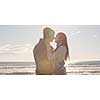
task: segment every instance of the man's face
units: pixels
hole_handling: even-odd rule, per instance
[[[50,36],[49,40],[48,38],[49,42],[52,42],[54,39],[54,35],[53,35],[51,36]]]
[[[44,28],[43,34],[44,32],[44,37],[48,42],[52,42],[54,39],[54,34],[55,34],[54,30],[50,29],[51,28],[46,28],[45,30]]]

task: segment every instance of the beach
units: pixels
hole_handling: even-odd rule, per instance
[[[0,75],[35,75],[36,65],[32,62],[1,62],[0,65]],[[66,74],[69,75],[100,75],[100,64],[98,63],[97,65],[96,63],[94,64],[90,63],[92,64],[86,64],[88,65],[84,64],[74,64],[65,66],[66,68]]]

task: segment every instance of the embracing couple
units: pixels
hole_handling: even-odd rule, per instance
[[[66,68],[64,66],[65,62],[65,60],[66,62],[69,57],[69,49],[67,39],[67,35],[66,37],[65,33],[61,32],[58,33],[54,39],[55,33],[56,32],[52,29],[48,27],[45,27],[43,30],[43,39],[40,39],[39,43],[35,46],[33,51],[34,55],[34,57],[36,64],[36,75],[66,75]],[[56,44],[56,49],[53,48],[50,44],[55,38],[55,41],[57,45]]]

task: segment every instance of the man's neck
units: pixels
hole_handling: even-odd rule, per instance
[[[46,44],[50,44],[51,43],[47,40],[49,39],[44,39],[44,40]]]

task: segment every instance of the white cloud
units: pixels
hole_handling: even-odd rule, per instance
[[[94,34],[94,35],[91,36],[94,38],[96,38],[98,36]]]
[[[19,45],[15,45],[7,44],[6,45],[0,46],[0,54],[21,54],[29,52],[32,48],[30,44]]]
[[[80,31],[75,31],[77,32],[73,32],[72,31],[71,36],[74,36],[80,34]]]

